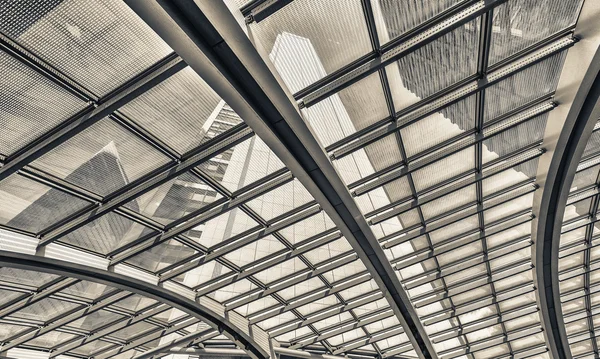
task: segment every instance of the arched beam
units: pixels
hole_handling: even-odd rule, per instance
[[[80,279],[103,284],[119,289],[138,294],[159,301],[199,319],[226,335],[240,346],[245,349],[250,356],[256,359],[270,359],[270,353],[262,349],[252,337],[238,329],[227,319],[205,306],[201,304],[160,286],[150,284],[146,282],[123,275],[92,267],[68,262],[52,258],[43,257],[39,255],[30,255],[0,250],[0,267],[8,267],[41,272]]]
[[[570,188],[578,163],[600,113],[597,104],[600,98],[600,55],[598,51],[600,43],[600,29],[597,25],[597,19],[600,14],[600,3],[587,0],[583,6],[579,21],[574,35],[580,39],[577,45],[569,50],[558,85],[555,100],[559,106],[549,114],[543,145],[546,151],[540,158],[537,175],[537,180],[541,189],[534,195],[533,212],[535,218],[532,224],[532,237],[534,241],[534,247],[532,251],[534,270],[534,281],[537,293],[536,298],[541,314],[541,320],[547,344],[554,359],[572,358],[568,342],[562,313],[558,275],[558,254],[562,221]]]
[[[249,40],[223,2],[211,0],[181,1],[166,1],[126,0],[127,4],[217,92],[263,140],[301,182],[326,212],[355,250],[388,300],[418,355],[422,358],[437,358],[435,351],[419,319],[384,252],[350,194],[315,137],[305,123],[291,94],[283,89],[275,75]]]

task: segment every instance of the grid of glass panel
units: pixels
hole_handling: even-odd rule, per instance
[[[506,32],[523,33],[524,19],[536,19],[530,26],[537,26],[546,21],[536,10],[538,6],[555,6],[543,1],[525,3],[516,1],[488,13],[492,23],[486,30],[482,18],[477,18],[416,50],[374,73],[315,103],[308,104],[303,113],[323,145],[329,150],[334,164],[385,250],[411,300],[439,356],[443,358],[483,358],[513,355],[547,355],[533,288],[531,253],[531,210],[536,184],[537,160],[542,151],[545,126],[566,51],[558,51],[519,69],[517,60],[539,57],[544,49],[535,45],[574,24],[581,2],[572,2],[568,11],[561,12],[566,22],[527,44],[510,39]],[[409,29],[397,29],[403,5],[371,2],[379,38],[389,42]],[[496,67],[486,76],[499,79],[488,85],[462,86],[447,95],[441,90],[468,81],[469,77],[516,54],[527,47],[530,51],[502,67]],[[270,57],[288,88],[303,95],[293,71],[286,71],[286,64],[296,57],[273,47]],[[317,51],[297,46],[302,56],[313,56],[303,64],[319,64],[328,61]],[[423,5],[428,12],[418,16],[432,16],[452,7],[451,3]],[[479,38],[484,30],[492,33],[490,44],[482,43]],[[512,25],[499,24],[503,16],[514,16]],[[365,106],[355,99],[358,90],[363,89],[362,100],[369,99]],[[491,54],[485,64],[478,55],[485,51]],[[440,101],[455,94],[459,100]],[[386,101],[387,112],[382,111],[381,101]],[[365,130],[367,126],[379,123],[383,125]],[[382,10],[395,6],[394,13]],[[250,25],[261,29],[262,22]],[[512,14],[504,8],[513,5]],[[333,78],[327,83],[337,86]],[[384,354],[388,347],[378,348]]]
[[[0,182],[0,250],[14,250],[14,235],[24,244],[15,251],[34,254],[36,246],[90,256],[102,266],[130,271],[160,284],[192,292],[198,301],[216,301],[232,321],[258,326],[286,348],[338,355],[363,355],[387,358],[416,356],[409,338],[361,259],[303,185],[261,139],[190,67],[184,67],[111,113],[79,131]],[[547,357],[532,280],[530,244],[531,210],[546,121],[569,41],[582,1],[574,0],[564,7],[554,0],[512,1],[477,16],[413,49],[301,109],[384,250],[440,358],[491,358],[514,354]],[[0,134],[0,159],[8,161],[49,134],[78,120],[81,111],[126,88],[138,75],[148,76],[172,51],[126,4],[118,1],[45,1],[26,10],[17,3],[0,4],[0,36],[0,61],[8,71],[0,86],[12,95],[1,105],[0,126],[10,129]],[[0,267],[0,351],[52,350],[51,357],[130,358],[203,328],[205,324],[163,304],[98,284]],[[288,90],[306,97],[328,84],[335,84],[362,59],[389,51],[463,13],[458,10],[479,2],[443,1],[401,2],[382,0],[325,1],[295,0],[259,22],[249,22],[248,31],[265,50]],[[597,212],[597,200],[589,196],[571,204],[568,211],[570,223]],[[597,168],[592,175],[577,174],[578,191],[597,183]],[[30,294],[52,286],[52,294],[12,309]],[[216,331],[201,338],[210,344],[235,346]],[[542,47],[551,36],[565,31],[552,50]],[[578,339],[584,330],[579,321],[567,330]],[[565,264],[562,276],[582,267],[577,261]],[[592,246],[594,226],[589,223],[584,245]],[[69,314],[89,306],[98,310],[78,316]],[[593,158],[597,153],[592,140],[585,159]],[[583,287],[594,278],[587,272],[580,275]],[[36,331],[37,326],[60,322],[49,330]],[[589,248],[581,260],[593,266]],[[575,318],[583,307],[564,311]],[[593,339],[593,319],[585,329]],[[560,13],[559,21],[547,21],[553,13]],[[592,298],[581,304],[593,310]]]
[[[0,339],[8,357],[17,357],[21,358],[35,356],[35,350],[51,351],[50,357],[55,358],[94,357],[101,358],[107,357],[132,358],[141,353],[195,332],[204,331],[203,340],[222,340],[226,338],[217,331],[195,318],[179,310],[149,298],[97,283],[33,271],[2,267],[0,271],[0,282],[2,293],[0,319]]]
[[[600,167],[597,163],[597,158],[600,154],[600,148],[597,144],[599,126],[596,126],[587,144],[573,181],[564,214],[559,253],[559,282],[563,315],[570,348],[574,358],[584,358],[597,356],[599,352],[598,348],[600,341],[595,334],[598,329],[597,316],[598,280],[597,268],[598,254],[597,246],[598,228],[597,216],[598,208],[598,184]]]

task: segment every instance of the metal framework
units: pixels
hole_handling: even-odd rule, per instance
[[[546,135],[548,152],[541,157],[537,175],[544,176],[543,190],[537,193],[534,204],[534,211],[537,215],[533,225],[536,240],[534,253],[536,269],[534,278],[538,289],[537,298],[541,311],[546,337],[555,358],[572,358],[566,327],[563,323],[561,292],[559,277],[561,272],[559,254],[563,216],[567,219],[565,209],[568,204],[567,199],[578,164],[578,159],[582,156],[588,136],[590,136],[599,116],[594,110],[598,97],[597,89],[598,85],[597,77],[599,69],[596,65],[600,46],[598,29],[588,29],[583,24],[580,36],[586,38],[586,43],[568,55],[557,91],[561,94],[559,101],[565,104],[560,110],[550,115]],[[592,22],[594,14],[598,14],[598,7],[587,3],[582,12],[581,23]],[[586,73],[579,70],[586,61],[589,65]],[[572,87],[573,81],[580,86]],[[593,324],[589,328],[593,333]],[[585,289],[590,284],[584,284]]]
[[[598,15],[598,6],[589,0],[542,0],[530,5],[514,0],[467,0],[417,4],[378,0],[327,1],[285,0],[219,1],[103,1],[89,8],[67,1],[33,4],[26,12],[19,4],[0,7],[0,58],[1,87],[8,100],[0,102],[0,124],[9,131],[0,134],[0,295],[0,355],[19,357],[37,350],[50,351],[50,358],[153,358],[175,353],[193,356],[240,348],[259,358],[277,355],[317,358],[335,355],[357,358],[470,358],[581,357],[599,355],[595,324],[597,283],[594,276],[598,201],[598,115],[592,110],[598,29],[591,24]]]

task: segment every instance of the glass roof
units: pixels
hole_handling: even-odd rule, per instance
[[[562,222],[558,265],[559,269],[558,275],[563,315],[570,348],[574,358],[583,358],[597,355],[600,341],[595,335],[597,319],[598,278],[598,250],[597,246],[598,230],[597,214],[598,210],[598,186],[600,165],[598,165],[598,157],[600,153],[600,122],[598,122],[587,143],[572,184],[569,197]]]
[[[303,183],[227,103],[121,0],[45,0],[20,2],[0,1],[0,164],[0,250],[71,262],[125,275],[178,292],[214,309],[243,330],[256,327],[282,348],[351,357],[414,358],[418,356],[400,320],[360,257]],[[500,0],[480,15],[461,21],[490,1],[296,0],[271,12],[261,1],[227,1],[237,19],[247,15],[243,30],[266,52],[283,85],[298,102],[303,118],[330,158],[392,266],[439,358],[548,357],[532,277],[531,226],[538,160],[544,151],[544,131],[567,50],[576,43],[572,33],[584,0]],[[18,358],[43,352],[46,358],[133,358],[194,333],[201,333],[186,346],[235,348],[236,344],[212,326],[159,301],[94,282],[2,266],[0,270],[0,354]],[[594,331],[593,265],[600,133],[593,133],[573,185],[561,243],[563,310],[574,356],[598,352]]]

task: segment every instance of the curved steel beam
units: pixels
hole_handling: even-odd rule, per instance
[[[115,273],[92,267],[72,263],[52,258],[43,257],[38,255],[30,255],[0,250],[0,267],[8,267],[54,274],[103,284],[154,299],[184,312],[203,321],[232,339],[241,347],[245,349],[250,356],[256,359],[270,359],[270,354],[258,345],[253,338],[238,329],[227,319],[205,306],[174,292],[152,284],[120,274]]]
[[[568,342],[562,313],[558,275],[558,253],[563,216],[570,188],[578,163],[600,113],[597,104],[600,99],[600,29],[597,25],[597,19],[600,14],[600,4],[589,0],[584,3],[575,34],[581,41],[568,52],[556,92],[555,100],[559,105],[549,116],[543,145],[547,151],[540,158],[537,175],[538,182],[541,188],[534,196],[533,211],[535,218],[532,224],[532,238],[534,242],[532,253],[534,268],[534,283],[537,289],[536,299],[541,312],[541,320],[547,344],[554,359],[572,358]]]
[[[282,88],[281,83],[242,30],[223,2],[211,0],[181,1],[166,1],[126,0],[127,4],[183,58],[240,116],[263,140],[301,182],[323,208],[355,250],[388,300],[418,355],[423,358],[437,358],[435,351],[419,319],[384,252],[350,194],[315,137],[305,123],[291,95]]]

